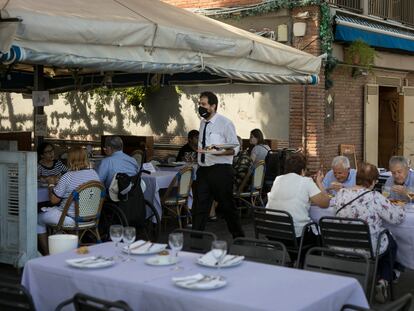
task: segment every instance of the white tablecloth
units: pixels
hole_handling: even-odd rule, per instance
[[[150,174],[142,174],[142,179],[146,185],[146,189],[144,193],[145,199],[152,203],[158,211],[160,218],[162,214],[162,210],[159,192],[160,189],[166,189],[169,185],[175,176],[177,172],[175,171],[157,171]]]
[[[46,202],[49,201],[49,196],[48,187],[38,187],[37,190],[37,201],[38,203],[42,202]]]
[[[340,310],[341,306],[346,303],[367,307],[367,301],[360,285],[356,279],[249,262],[243,262],[240,266],[224,269],[220,272],[228,281],[227,286],[221,289],[206,291],[193,291],[179,288],[173,285],[171,278],[175,276],[184,276],[198,273],[211,274],[218,273],[214,269],[201,267],[195,264],[195,259],[198,255],[190,253],[180,253],[182,271],[172,271],[170,266],[160,267],[147,266],[144,262],[149,256],[135,256],[136,262],[120,262],[111,267],[90,270],[71,268],[65,264],[65,259],[81,257],[73,251],[34,259],[25,264],[22,283],[29,291],[33,297],[37,310],[47,311],[54,310],[60,302],[71,297],[76,293],[80,292],[109,300],[125,300],[134,310],[203,311],[255,311],[259,310],[308,311]],[[110,242],[90,247],[90,254],[82,256],[98,255],[113,256],[115,251],[114,243]]]
[[[410,269],[414,269],[414,207],[407,205],[405,208],[406,212],[406,216],[404,220],[401,224],[397,225],[393,225],[384,223],[385,227],[391,232],[394,237],[396,241],[398,246],[397,257],[397,261],[406,267]],[[326,209],[323,209],[316,206],[311,206],[310,211],[310,216],[313,221],[318,222],[321,217],[326,216],[335,216],[333,206]]]

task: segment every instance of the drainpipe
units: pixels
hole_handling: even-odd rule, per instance
[[[307,91],[308,89],[306,84],[304,85],[303,86],[303,94],[302,113],[302,145],[303,151],[305,156],[307,156],[307,110]]]
[[[362,5],[362,11],[363,15],[368,16],[369,14],[369,0],[360,0]]]

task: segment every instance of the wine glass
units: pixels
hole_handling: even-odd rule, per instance
[[[390,195],[391,191],[391,187],[389,186],[383,185],[382,190],[382,195],[386,198],[388,198]]]
[[[136,237],[136,229],[133,227],[124,227],[123,232],[123,241],[127,246],[128,252],[128,256],[126,260],[124,261],[136,261],[130,257],[130,245],[135,241]]]
[[[412,205],[412,201],[414,198],[414,186],[411,186],[407,188],[407,194],[410,200],[410,205]]]
[[[123,235],[123,229],[124,229],[122,225],[111,225],[110,228],[110,237],[113,242],[115,242],[115,247],[117,252],[118,250],[118,246],[120,241],[121,242]]]
[[[212,248],[211,246],[213,256],[216,260],[216,264],[218,268],[218,275],[220,278],[220,273],[221,263],[227,253],[227,241],[217,240],[212,242]]]
[[[168,242],[171,249],[175,255],[175,261],[176,259],[175,267],[172,269],[174,270],[178,270],[182,269],[178,266],[178,252],[182,249],[183,245],[183,233],[170,233],[169,236]]]

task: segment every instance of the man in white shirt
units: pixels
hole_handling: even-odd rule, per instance
[[[232,168],[233,156],[239,152],[239,144],[234,125],[231,120],[217,113],[218,101],[217,96],[211,92],[204,92],[200,94],[199,109],[199,113],[202,118],[200,126],[198,146],[200,150],[205,150],[212,145],[229,144],[233,144],[238,147],[224,150],[218,154],[214,154],[201,152],[198,153],[198,161],[199,167],[197,171],[197,203],[193,210],[193,223],[192,228],[195,230],[204,230],[213,200],[217,201],[222,211],[233,238],[245,236],[241,226],[240,219],[233,200],[233,172]]]

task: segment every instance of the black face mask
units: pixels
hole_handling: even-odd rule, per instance
[[[209,112],[208,112],[207,108],[200,106],[198,107],[198,111],[201,117],[205,118],[203,119],[208,119],[210,117],[211,113]]]

